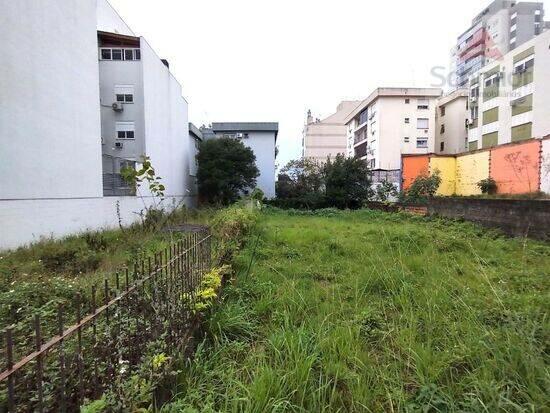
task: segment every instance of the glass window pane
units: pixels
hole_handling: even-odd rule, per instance
[[[129,139],[134,139],[134,131],[126,131],[126,138]]]
[[[134,60],[133,55],[133,50],[131,49],[125,49],[124,53],[125,59],[126,60]]]
[[[117,94],[116,97],[116,101],[119,102],[124,102],[124,95],[120,94]]]
[[[112,60],[122,60],[122,50],[120,49],[113,49],[112,52]]]
[[[135,60],[140,60],[141,56],[140,49],[135,49]]]
[[[111,60],[111,49],[102,49],[101,52],[101,58],[104,60]]]
[[[125,99],[125,102],[128,103],[133,103],[133,95],[129,94],[125,94],[127,95],[124,95]]]
[[[120,139],[122,139],[126,138],[126,132],[124,131],[118,131],[117,133],[117,137]]]

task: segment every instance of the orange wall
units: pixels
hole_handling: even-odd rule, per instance
[[[491,177],[496,181],[498,188],[498,193],[507,194],[520,194],[539,191],[540,181],[539,171],[540,167],[540,141],[534,141],[521,144],[501,147],[497,147],[491,150],[490,173]]]
[[[411,156],[409,157],[405,156],[402,158],[403,166],[402,174],[403,178],[403,189],[407,190],[415,179],[419,176],[429,176],[429,158],[428,154],[423,156]]]

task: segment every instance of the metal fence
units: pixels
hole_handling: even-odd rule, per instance
[[[129,185],[123,178],[120,171],[125,167],[135,168],[137,162],[124,158],[116,157],[104,154],[102,157],[103,171],[103,192],[104,196],[134,196],[136,193],[135,188]]]
[[[171,350],[169,354],[175,354],[187,345],[197,319],[193,310],[203,276],[211,267],[211,236],[207,230],[187,234],[154,256],[136,260],[132,265],[104,280],[101,287],[92,287],[89,296],[78,296],[76,306],[69,308],[59,307],[56,314],[48,319],[37,314],[27,330],[21,323],[11,325],[3,330],[5,344],[1,353],[5,362],[5,370],[0,372],[0,411],[16,412],[45,411],[68,412],[77,411],[84,400],[96,400],[114,382],[129,379],[152,343],[162,342],[163,348]]]

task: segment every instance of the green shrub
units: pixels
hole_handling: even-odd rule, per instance
[[[39,257],[45,269],[52,272],[67,272],[73,274],[97,270],[102,260],[102,254],[89,248],[86,241],[76,239],[71,242],[52,242],[47,244],[43,247]]]
[[[440,175],[439,171],[436,170],[431,176],[418,176],[406,192],[402,201],[406,203],[421,204],[427,203],[430,198],[434,197],[442,181]]]
[[[483,194],[493,195],[497,193],[497,186],[496,182],[493,178],[489,177],[480,181],[476,184]]]

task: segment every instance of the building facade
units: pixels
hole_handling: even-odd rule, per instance
[[[508,53],[499,61],[483,67],[477,76],[472,77],[470,81],[470,116],[468,138],[469,150],[481,149],[512,142],[517,142],[535,137],[539,138],[550,134],[550,31],[546,31]]]
[[[153,201],[144,190],[143,200],[130,193],[116,193],[105,190],[103,155],[134,162],[142,155],[149,156],[167,189],[166,206],[188,201],[185,178],[189,166],[188,147],[187,104],[181,95],[181,89],[166,67],[142,38],[136,37],[106,0],[79,0],[78,7],[64,0],[42,2],[19,0],[3,3],[0,37],[4,46],[3,63],[0,67],[0,224],[2,230],[0,249],[16,247],[48,237],[58,237],[83,231],[117,226],[119,217],[124,224],[129,224],[140,218],[135,214]],[[102,52],[103,45],[110,49],[110,62]],[[50,54],[52,45],[63,45]],[[113,107],[114,102],[124,109]]]
[[[321,120],[313,118],[309,110],[303,132],[302,145],[302,157],[320,162],[324,162],[329,158],[333,158],[338,154],[347,155],[347,143],[346,128],[344,121],[351,112],[361,101],[342,101],[338,106],[335,113]]]
[[[252,150],[256,158],[256,166],[258,167],[260,174],[257,179],[257,187],[263,191],[266,198],[275,198],[275,173],[276,145],[279,127],[277,122],[224,122],[222,123],[212,123],[211,128],[202,130],[203,136],[206,132],[210,139],[223,137],[237,139]]]
[[[451,79],[452,85],[458,88],[467,87],[469,77],[475,74],[484,66],[500,58],[505,54],[543,32],[548,24],[544,22],[544,6],[542,2],[519,2],[507,0],[495,0],[472,20],[472,26],[458,37],[456,46],[451,50]]]
[[[436,130],[435,116],[437,101],[441,96],[442,90],[438,88],[379,88],[357,106],[345,120],[348,144],[348,156],[355,156],[366,160],[372,170],[394,171],[400,169],[401,153],[415,154],[433,152],[435,144]]]
[[[436,108],[436,135],[434,152],[438,154],[454,154],[464,152],[468,150],[468,129],[469,107],[469,93],[468,89],[458,89],[442,97],[437,101]]]

